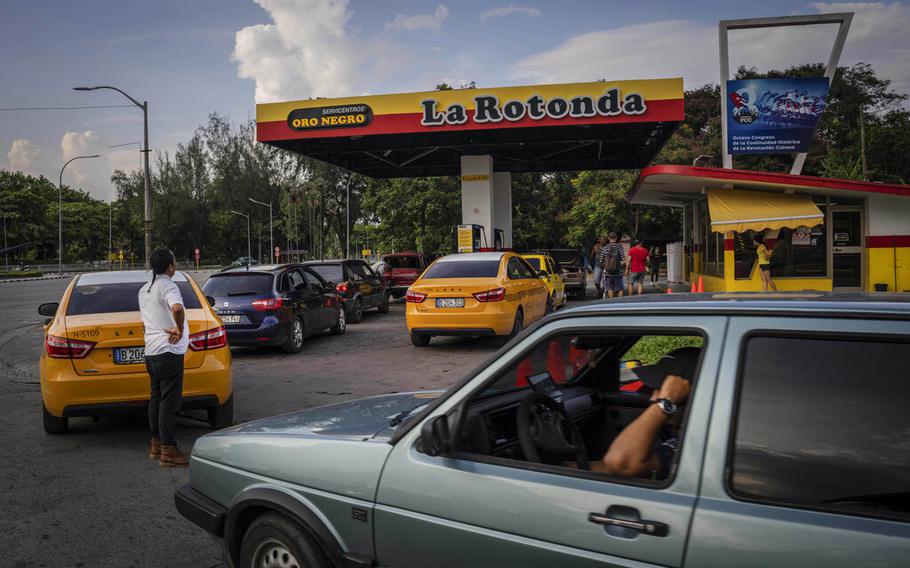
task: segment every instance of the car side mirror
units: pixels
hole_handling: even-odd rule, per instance
[[[38,310],[38,314],[45,316],[50,317],[54,317],[59,307],[59,302],[50,302],[39,305]]]
[[[448,420],[444,414],[433,418],[424,423],[421,430],[421,435],[420,439],[423,452],[430,456],[444,455],[451,451],[451,441]]]
[[[537,274],[539,278],[546,278],[550,275],[549,274],[547,271],[543,270],[537,272]]]
[[[216,302],[215,298],[211,296],[206,296],[205,295],[206,299],[211,307],[214,307]]]

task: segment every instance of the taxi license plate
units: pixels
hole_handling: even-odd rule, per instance
[[[436,308],[464,308],[464,298],[436,298]]]
[[[224,324],[235,324],[240,323],[241,316],[237,315],[222,315],[220,316]]]
[[[123,365],[130,364],[144,363],[144,347],[127,347],[125,348],[115,348],[113,351],[113,355],[114,363]]]

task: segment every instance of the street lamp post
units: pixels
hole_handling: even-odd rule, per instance
[[[249,215],[245,214],[232,210],[231,209],[231,213],[241,216],[246,218],[247,222],[247,230],[248,250],[247,261],[249,264],[249,259],[251,256],[251,251],[250,228],[250,219]]]
[[[58,273],[62,276],[62,179],[63,173],[67,165],[75,160],[82,159],[99,158],[101,155],[83,155],[72,158],[66,162],[61,169],[60,172],[58,188]]]
[[[6,249],[8,248],[7,239],[7,222],[6,222],[8,215],[4,213],[3,218],[3,225],[4,245],[5,267],[5,272],[9,272],[8,252]]]
[[[143,111],[144,119],[144,158],[144,225],[145,247],[145,267],[150,269],[151,243],[151,199],[150,182],[148,130],[148,105],[147,100],[141,103],[120,89],[112,86],[96,86],[92,87],[74,87],[73,89],[79,91],[89,91],[107,89],[116,91],[123,95]]]
[[[256,200],[252,198],[249,198],[249,201],[255,204],[258,204],[262,206],[267,206],[269,210],[270,232],[269,247],[270,255],[274,254],[273,232],[272,217],[272,207],[271,202],[267,203],[261,202]]]
[[[112,244],[112,213],[113,199],[109,204],[109,242],[107,260],[108,270],[111,270],[111,266]]]

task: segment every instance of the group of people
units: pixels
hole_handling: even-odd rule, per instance
[[[624,244],[619,242],[617,233],[611,231],[606,237],[600,236],[590,251],[589,258],[594,267],[594,280],[598,296],[605,298],[621,297],[626,291],[630,296],[634,293],[643,294],[646,275],[650,275],[650,282],[653,286],[658,280],[660,266],[663,256],[662,252],[657,245],[647,249],[640,240],[633,240],[627,251]]]

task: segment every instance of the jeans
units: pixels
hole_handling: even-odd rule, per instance
[[[158,355],[146,356],[145,363],[150,377],[151,391],[149,403],[149,423],[152,437],[160,438],[162,445],[176,446],[176,412],[181,408],[184,365],[184,354],[163,353]]]

